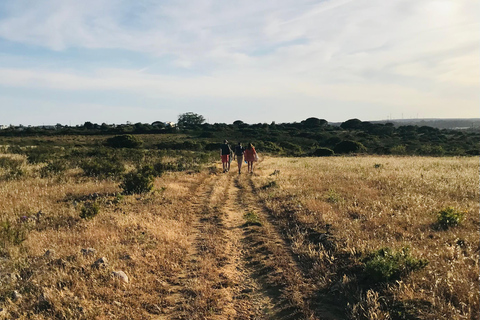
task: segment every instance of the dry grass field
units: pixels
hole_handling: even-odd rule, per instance
[[[118,181],[85,177],[76,168],[59,175],[41,177],[41,164],[30,165],[19,155],[0,154],[0,161],[12,161],[22,168],[20,176],[13,176],[0,167],[0,319],[478,319],[479,301],[479,164],[476,158],[348,157],[320,158],[266,158],[257,165],[255,174],[220,173],[219,163],[198,172],[168,172],[155,179],[154,192],[142,195],[122,195]],[[448,207],[460,213],[458,221],[439,223],[438,213]]]
[[[314,284],[326,299],[334,298],[332,303],[343,301],[352,318],[385,319],[391,318],[404,319],[478,319],[479,313],[479,232],[479,164],[477,158],[437,158],[352,157],[348,158],[306,159],[268,159],[262,163],[261,177],[278,170],[280,174],[269,177],[274,187],[265,189],[260,194],[272,216],[289,239],[293,251],[303,266],[307,277],[314,280]],[[428,266],[387,284],[371,283],[359,265],[365,255],[385,247],[398,251],[408,247],[410,256],[428,261]],[[438,225],[438,213],[448,206],[464,213],[462,222],[457,226],[445,229]],[[310,236],[316,232],[325,232],[328,223],[330,236],[323,240]],[[265,183],[264,178],[255,178],[256,185],[259,189]]]

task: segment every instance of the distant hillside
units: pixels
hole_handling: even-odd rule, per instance
[[[399,119],[376,121],[370,121],[371,123],[382,124],[389,123],[393,123],[396,127],[401,126],[413,125],[420,126],[427,126],[440,129],[449,129],[464,130],[471,129],[480,131],[480,118],[470,118],[468,119]],[[328,123],[334,125],[339,125],[342,123]]]

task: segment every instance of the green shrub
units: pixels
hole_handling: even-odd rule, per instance
[[[299,155],[302,153],[302,149],[299,145],[286,141],[280,143],[281,148],[283,148],[284,152],[288,155]]]
[[[23,168],[19,167],[20,168],[15,168],[10,170],[5,174],[3,178],[7,180],[14,180],[19,179],[25,176],[26,176],[27,173]]]
[[[279,146],[275,143],[270,141],[265,141],[263,144],[259,143],[257,145],[258,148],[256,149],[261,149],[265,151],[266,152],[279,153],[283,152],[283,148]]]
[[[348,140],[344,140],[337,144],[334,149],[334,152],[338,154],[353,153],[355,153],[366,152],[366,148],[362,143],[354,141]]]
[[[390,153],[394,155],[405,155],[407,152],[406,146],[404,145],[398,145],[390,148]]]
[[[466,154],[472,156],[479,156],[480,154],[480,150],[476,149],[471,149],[467,151],[466,150]]]
[[[39,147],[34,147],[28,148],[25,152],[27,156],[27,159],[29,163],[34,164],[46,162],[52,158],[55,154],[56,151],[55,148],[47,146],[37,146]]]
[[[445,151],[443,147],[438,145],[433,145],[435,146],[429,145],[422,145],[418,150],[417,152],[422,155],[437,156],[441,156],[445,154]]]
[[[98,203],[96,202],[90,202],[84,204],[81,209],[80,217],[87,220],[92,218],[96,216],[99,212],[100,208]]]
[[[409,252],[409,247],[404,247],[401,251],[395,252],[388,248],[383,248],[368,255],[362,261],[365,265],[364,270],[370,281],[375,283],[382,282],[389,282],[401,279],[404,276],[414,271],[424,268],[428,263],[428,261],[424,259],[417,259],[411,256]]]
[[[23,242],[26,238],[27,230],[23,225],[19,224],[13,224],[8,221],[4,221],[0,223],[0,239],[2,247],[5,248],[9,244],[17,245]]]
[[[220,150],[221,146],[221,144],[219,143],[209,143],[205,145],[205,150],[209,151]]]
[[[321,148],[317,148],[313,153],[313,156],[321,157],[332,156],[334,155],[334,151],[332,149],[320,147]]]
[[[437,222],[440,227],[444,229],[448,229],[450,227],[458,226],[463,219],[464,215],[464,213],[457,210],[452,207],[446,207],[439,212],[437,216]]]
[[[46,166],[41,169],[40,173],[43,178],[53,175],[60,174],[66,171],[68,167],[68,163],[64,160],[57,159],[57,160],[50,161]]]
[[[136,148],[140,147],[143,143],[143,141],[132,135],[128,134],[127,135],[123,135],[115,136],[106,140],[105,144],[110,147],[115,148]]]
[[[22,148],[18,145],[9,145],[7,149],[7,153],[18,154],[23,154],[25,153]]]
[[[148,193],[153,189],[154,175],[150,168],[145,169],[145,167],[140,170],[134,171],[126,174],[120,186],[123,190],[123,194],[135,194]]]
[[[187,140],[183,142],[182,147],[183,150],[203,150],[204,148],[204,146],[201,141]]]
[[[92,177],[116,177],[121,175],[125,170],[124,164],[118,160],[114,159],[107,160],[105,159],[89,159],[91,160],[81,161],[80,166],[84,171],[86,175]]]
[[[0,156],[0,168],[8,169],[13,170],[20,169],[21,167],[25,162],[24,158],[18,158],[18,156],[14,157],[8,156]]]
[[[259,217],[254,211],[250,211],[246,213],[245,212],[244,217],[246,221],[245,225],[248,226],[254,225],[261,226],[261,221],[260,223]]]

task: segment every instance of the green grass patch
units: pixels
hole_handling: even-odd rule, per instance
[[[389,282],[399,280],[404,276],[414,271],[424,268],[428,263],[428,261],[424,259],[418,259],[411,256],[409,248],[405,247],[396,252],[387,247],[388,248],[383,248],[369,254],[363,259],[365,273],[368,277],[368,280],[374,283],[385,282]]]
[[[92,219],[94,217],[99,213],[100,209],[100,207],[98,203],[96,202],[92,202],[88,203],[85,203],[83,207],[81,209],[80,218],[88,220],[88,219]]]
[[[439,227],[445,230],[451,227],[454,227],[459,225],[463,219],[464,217],[464,212],[459,211],[452,207],[446,207],[439,212],[437,216],[437,222]]]
[[[254,211],[250,211],[244,214],[244,218],[246,221],[245,225],[248,226],[254,226],[252,225],[260,226],[262,225],[260,221],[259,217]]]
[[[327,202],[334,203],[342,203],[344,200],[344,198],[338,193],[333,189],[329,189],[326,196],[327,200]]]

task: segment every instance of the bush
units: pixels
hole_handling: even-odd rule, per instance
[[[418,153],[422,155],[437,156],[441,156],[445,154],[445,151],[442,146],[422,145],[417,151]]]
[[[453,207],[448,207],[443,209],[438,213],[437,218],[437,222],[440,227],[444,229],[448,229],[450,227],[458,226],[463,219],[464,213],[454,209]]]
[[[187,140],[183,142],[182,147],[183,150],[202,150],[204,149],[204,145],[199,141],[197,141]]]
[[[476,149],[471,149],[467,151],[466,150],[466,154],[472,156],[476,156],[480,155],[480,150]]]
[[[334,155],[334,151],[332,149],[326,148],[320,147],[322,148],[318,148],[313,152],[313,156],[321,157],[332,156]]]
[[[68,167],[68,163],[64,160],[55,160],[50,162],[47,165],[41,169],[40,173],[43,178],[53,175],[58,174],[60,174],[66,171]]]
[[[365,265],[364,269],[365,273],[371,281],[375,283],[382,282],[389,282],[397,280],[406,275],[414,271],[424,268],[428,263],[428,261],[424,259],[417,259],[411,256],[409,252],[409,248],[405,247],[400,251],[394,252],[389,248],[383,248],[368,255],[363,261]]]
[[[56,150],[52,147],[44,146],[38,146],[36,147],[28,148],[25,153],[26,153],[28,162],[32,164],[42,163],[43,162],[47,162],[54,155]]]
[[[89,203],[85,203],[83,207],[81,209],[80,217],[87,220],[92,218],[96,216],[99,212],[100,208],[97,202],[91,202]]]
[[[15,156],[2,155],[1,157],[0,155],[0,168],[15,170],[20,169],[25,162],[25,160],[23,157]]]
[[[27,171],[20,167],[19,168],[15,168],[8,171],[3,177],[4,179],[9,180],[14,180],[19,179],[27,175]]]
[[[125,175],[123,182],[119,185],[123,190],[123,194],[137,194],[146,193],[150,192],[153,188],[154,177],[154,173],[153,169],[143,167],[141,170],[131,172]]]
[[[106,140],[106,145],[113,148],[136,148],[140,147],[143,143],[143,141],[132,135],[128,134],[127,135],[123,135],[115,136]]]
[[[359,142],[348,140],[344,140],[337,144],[334,149],[334,152],[339,154],[352,153],[366,152],[366,148],[364,145]]]
[[[85,171],[85,175],[92,177],[116,177],[122,174],[126,170],[123,164],[118,160],[114,159],[110,160],[102,159],[90,159],[80,163],[80,167]]]
[[[406,146],[404,145],[396,145],[398,146],[391,147],[390,150],[391,154],[396,155],[405,155],[407,152]]]
[[[279,143],[282,149],[283,147],[284,152],[288,155],[298,156],[299,155],[302,153],[302,149],[301,146],[298,145],[287,141]]]
[[[13,224],[8,221],[4,221],[0,223],[0,243],[4,249],[9,244],[17,245],[21,243],[26,240],[27,230],[23,225]]]
[[[283,148],[279,146],[275,143],[270,141],[265,141],[263,144],[263,146],[261,143],[257,143],[258,150],[259,149],[261,149],[265,151],[266,152],[279,153],[283,152]]]
[[[209,143],[205,145],[205,150],[209,151],[213,151],[220,150],[221,146],[221,144],[219,143]]]

